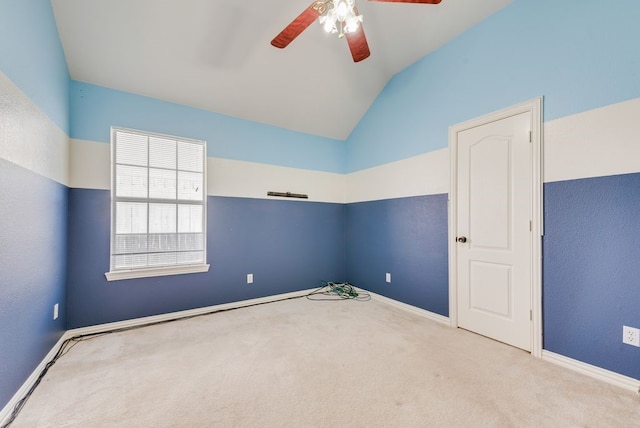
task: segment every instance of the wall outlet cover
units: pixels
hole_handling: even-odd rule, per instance
[[[390,273],[386,273],[386,281],[387,283],[391,283],[391,275]]]
[[[247,284],[252,284],[254,279],[253,276],[253,274],[247,274]]]
[[[623,326],[623,343],[634,346],[640,347],[640,329],[627,326]]]

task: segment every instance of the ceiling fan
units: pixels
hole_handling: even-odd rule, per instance
[[[371,55],[362,25],[362,15],[359,15],[354,0],[316,0],[286,27],[271,41],[272,45],[278,48],[285,48],[318,18],[320,23],[328,33],[337,33],[339,38],[346,37],[354,62],[360,62]],[[377,2],[400,3],[439,4],[442,0],[368,0]]]

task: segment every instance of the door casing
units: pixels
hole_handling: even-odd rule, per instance
[[[457,206],[457,179],[458,175],[457,164],[457,145],[458,133],[482,125],[523,113],[529,113],[531,118],[531,142],[532,146],[531,167],[532,174],[531,187],[531,218],[532,222],[531,261],[531,299],[532,305],[531,342],[531,354],[539,359],[542,355],[542,250],[543,222],[543,164],[542,97],[538,97],[529,101],[477,118],[454,125],[449,128],[450,173],[449,210],[449,318],[451,327],[458,328],[458,321],[457,292],[458,288],[457,277],[457,254],[455,242],[457,234],[456,228],[458,215]]]

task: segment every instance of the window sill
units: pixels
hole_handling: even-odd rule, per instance
[[[106,272],[105,275],[107,281],[113,281],[129,279],[154,277],[185,274],[208,272],[210,265],[208,264],[203,264],[201,265],[192,265],[169,267],[145,269],[114,271]]]

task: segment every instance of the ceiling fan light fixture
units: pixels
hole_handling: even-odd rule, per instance
[[[334,0],[334,9],[338,20],[342,22],[344,22],[347,18],[350,11],[352,14],[352,7],[347,6],[347,1],[343,0],[338,0],[337,3]]]
[[[362,15],[358,15],[355,6],[354,0],[328,0],[325,5],[324,11],[319,17],[319,21],[323,28],[328,33],[338,33],[339,38],[345,35],[344,34],[356,32],[363,20]]]
[[[339,38],[345,37],[354,62],[360,62],[370,56],[370,51],[362,23],[363,17],[359,15],[354,0],[314,0],[309,6],[277,35],[271,42],[274,47],[284,49],[317,19],[327,33],[338,33]],[[438,4],[443,0],[369,0],[371,1],[393,3],[401,2],[406,3]]]
[[[338,32],[337,25],[337,21],[331,17],[327,15],[321,15],[319,18],[319,22],[322,26],[325,32],[330,33],[336,33]]]
[[[344,29],[345,33],[353,33],[357,31],[359,27],[363,20],[363,19],[362,15],[354,15],[345,21],[344,25]]]

